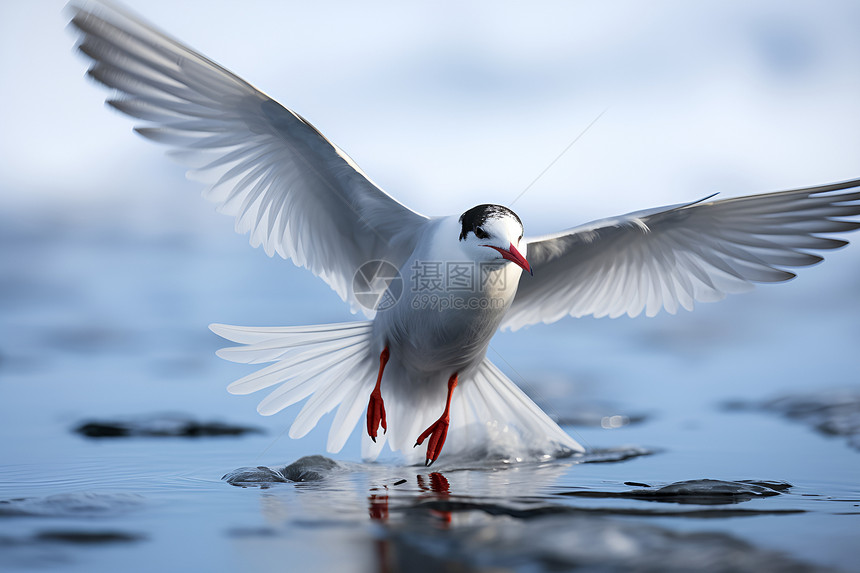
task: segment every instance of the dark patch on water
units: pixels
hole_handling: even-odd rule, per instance
[[[135,542],[144,540],[146,536],[118,531],[92,531],[70,530],[51,530],[49,531],[42,531],[34,536],[33,540],[37,542],[47,542],[62,543],[78,545],[100,545]]]
[[[74,563],[77,548],[113,547],[127,545],[147,540],[147,536],[118,530],[57,529],[40,531],[33,534],[18,536],[0,536],[0,570],[56,570],[61,567],[68,567]]]
[[[699,507],[691,509],[666,509],[658,507],[624,506],[612,505],[607,507],[577,506],[558,503],[559,499],[582,498],[610,499],[615,498],[646,501],[656,501],[701,506],[735,504],[753,499],[776,496],[790,488],[791,484],[779,481],[760,481],[744,480],[735,482],[703,479],[679,482],[652,489],[640,489],[623,492],[614,492],[587,490],[566,491],[535,497],[512,497],[502,501],[497,497],[464,496],[452,494],[448,481],[442,474],[434,473],[425,480],[422,475],[417,476],[419,488],[424,492],[431,492],[437,495],[416,497],[406,504],[399,503],[390,508],[388,493],[382,490],[369,497],[371,518],[387,520],[390,513],[399,513],[412,518],[445,516],[444,522],[451,522],[453,515],[478,512],[491,516],[502,516],[522,520],[531,520],[553,515],[576,516],[623,516],[656,517],[717,518],[798,514],[806,511],[787,508],[767,509],[715,508]]]
[[[339,463],[329,458],[319,455],[312,455],[303,457],[282,469],[281,473],[287,479],[294,482],[319,481],[323,479],[328,475],[342,467]]]
[[[520,505],[467,499],[439,499],[422,501],[400,509],[405,512],[430,511],[436,514],[452,514],[478,511],[493,516],[506,516],[522,520],[529,520],[552,515],[576,515],[657,517],[708,518],[749,517],[769,515],[789,515],[806,513],[806,510],[792,509],[712,509],[698,508],[690,510],[671,510],[631,507],[577,507],[540,502]]]
[[[801,394],[787,395],[760,402],[737,401],[726,403],[725,407],[730,410],[759,410],[777,413],[790,419],[802,422],[824,434],[845,437],[852,448],[860,452],[860,389],[846,389],[844,390],[833,390],[812,394]]]
[[[267,487],[274,483],[285,483],[290,482],[279,471],[265,466],[258,466],[256,467],[244,467],[233,470],[222,476],[222,480],[232,485],[243,487],[256,486],[263,487]]]
[[[97,420],[84,422],[74,428],[74,432],[90,438],[149,437],[156,437],[161,438],[168,437],[189,438],[235,436],[265,433],[259,428],[232,424],[221,422],[202,422],[183,415],[156,415],[124,420]]]
[[[380,549],[380,570],[400,570],[417,572],[491,570],[520,571],[563,570],[660,572],[664,571],[737,572],[785,572],[830,571],[825,568],[814,566],[770,550],[758,548],[732,535],[708,532],[679,532],[652,525],[584,515],[554,515],[540,517],[530,521],[495,519],[486,524],[452,530],[422,527],[420,522],[405,521],[388,529],[388,536]]]
[[[618,498],[684,504],[715,505],[734,504],[760,498],[775,496],[792,487],[790,483],[779,481],[754,481],[750,480],[728,481],[709,479],[699,479],[673,483],[654,489],[637,489],[620,492],[584,490],[558,492],[556,495],[587,498]],[[650,488],[650,485],[634,484]]]
[[[108,516],[119,515],[141,507],[145,501],[141,495],[122,493],[106,493],[84,492],[52,495],[45,497],[31,497],[0,500],[0,517],[79,517]]]
[[[312,455],[303,457],[292,463],[280,469],[276,469],[264,466],[239,468],[224,475],[222,479],[232,485],[243,487],[255,486],[260,487],[267,487],[274,483],[296,483],[321,481],[333,473],[342,470],[343,466],[332,459],[319,455]]]

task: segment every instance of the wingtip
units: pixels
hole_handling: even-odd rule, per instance
[[[208,329],[215,334],[219,336],[224,337],[224,333],[225,333],[227,329],[227,325],[219,323],[212,323],[208,325]]]

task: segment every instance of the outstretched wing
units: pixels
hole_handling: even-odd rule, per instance
[[[703,201],[631,213],[620,217],[601,220],[552,235],[528,239],[528,258],[535,276],[523,276],[502,328],[517,329],[528,324],[553,322],[565,316],[636,316],[643,312],[652,317],[663,308],[673,314],[681,307],[691,310],[695,301],[716,301],[728,294],[747,290],[756,282],[781,282],[796,276],[784,268],[806,266],[819,262],[823,258],[808,251],[834,249],[845,245],[848,241],[820,236],[860,229],[860,222],[843,219],[860,215],[860,179],[837,184],[715,201]]]
[[[356,310],[351,282],[358,267],[371,260],[382,259],[397,265],[407,258],[426,218],[413,212],[379,189],[343,151],[323,137],[311,124],[232,73],[116,6],[84,2],[71,4],[72,26],[80,35],[79,50],[93,60],[88,75],[117,92],[107,104],[141,121],[135,130],[146,138],[173,147],[171,153],[191,168],[188,175],[210,184],[203,196],[219,204],[219,211],[236,217],[236,232],[249,233],[252,246],[262,246],[270,256],[277,253],[321,277]]]

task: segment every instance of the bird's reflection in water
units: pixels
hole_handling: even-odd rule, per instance
[[[389,515],[387,486],[383,486],[384,493],[380,494],[372,493],[368,496],[368,508],[370,519],[384,522],[388,520]],[[380,490],[377,488],[372,488],[371,492]]]
[[[416,475],[418,489],[422,492],[413,501],[430,499],[435,500],[447,500],[450,495],[450,483],[441,472],[433,472],[425,476],[421,474]],[[387,524],[389,517],[389,505],[388,484],[381,487],[372,487],[368,496],[368,510],[371,520]],[[391,566],[393,558],[392,553],[391,541],[387,536],[375,540],[378,563],[378,569],[380,573],[387,573],[392,570]],[[441,527],[447,529],[452,521],[452,512],[432,509],[428,512]],[[401,486],[406,480],[392,484]]]
[[[430,492],[418,498],[425,498],[430,497],[441,500],[448,499],[450,495],[450,484],[443,474],[435,472],[429,474],[429,486],[423,475],[418,475],[417,478],[418,485],[422,492]],[[452,515],[451,511],[447,511],[431,510],[431,514],[441,520],[441,522],[447,525],[451,523],[452,519]]]
[[[443,474],[439,472],[433,472],[425,476],[421,474],[416,476],[418,488],[422,493],[415,499],[448,499],[450,495],[450,484]],[[380,487],[371,487],[368,499],[368,512],[371,520],[387,522],[389,515],[389,504],[388,485]],[[450,524],[452,520],[451,511],[445,511],[431,510],[431,514],[445,524]]]

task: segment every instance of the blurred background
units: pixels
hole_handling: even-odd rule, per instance
[[[546,3],[537,8],[505,3],[409,5],[378,3],[172,2],[128,1],[127,6],[300,113],[349,153],[382,188],[418,211],[429,215],[460,212],[479,202],[512,203],[531,234],[554,231],[600,217],[722,193],[724,197],[840,181],[860,175],[860,6],[855,2],[768,2]],[[199,197],[201,189],[157,147],[131,133],[132,122],[102,105],[106,92],[83,76],[87,63],[75,52],[61,1],[4,3],[0,59],[5,86],[0,114],[0,233],[2,253],[0,351],[6,366],[0,408],[49,417],[44,388],[65,395],[70,417],[98,409],[135,412],[156,406],[253,414],[254,398],[229,398],[220,388],[247,369],[218,361],[211,354],[219,341],[204,328],[211,322],[282,325],[351,319],[345,305],[320,281],[285,261],[269,259],[232,232],[232,223]],[[750,350],[740,360],[747,370],[769,372],[780,388],[809,386],[794,364],[774,373],[772,364],[798,355],[792,348],[826,353],[805,364],[816,377],[845,379],[845,345],[856,341],[859,248],[849,246],[791,283],[657,320],[569,321],[531,329],[537,336],[501,335],[493,346],[517,360],[507,365],[532,377],[559,381],[557,393],[579,396],[583,379],[627,376],[603,371],[623,339],[635,337],[630,347],[649,357],[659,345],[672,365],[683,358],[683,348],[700,354],[720,343]],[[594,392],[659,404],[675,395],[681,383],[646,390],[605,382]],[[715,370],[714,380],[692,389],[703,401],[749,390],[750,383]],[[131,402],[116,373],[138,378],[147,391]],[[92,372],[83,384],[58,384],[57,376],[70,368]],[[614,369],[642,370],[641,356],[615,362]],[[40,372],[41,383],[13,383],[15,374]],[[83,354],[88,359],[71,368],[62,359]],[[566,349],[578,346],[590,349],[568,356]]]
[[[350,155],[384,189],[415,210],[430,215],[456,213],[482,202],[513,204],[530,234],[551,232],[600,217],[701,198],[717,191],[724,197],[828,183],[860,176],[860,5],[853,1],[815,2],[560,2],[531,7],[492,2],[423,4],[235,2],[149,0],[125,3],[157,26],[235,72],[307,118]],[[6,306],[19,313],[3,329],[4,344],[22,343],[22,333],[41,316],[52,329],[67,321],[69,330],[162,329],[151,320],[184,321],[190,331],[213,321],[255,324],[317,323],[351,318],[343,304],[317,279],[283,261],[269,260],[231,232],[232,222],[199,197],[201,186],[184,179],[184,169],[165,158],[162,150],[130,132],[133,122],[104,106],[105,90],[83,76],[87,63],[74,51],[62,2],[45,0],[2,5],[0,64],[5,87],[0,108],[0,209]],[[782,297],[797,307],[801,291],[813,299],[828,299],[839,285],[855,287],[860,248],[831,253],[828,262],[787,286],[766,288],[763,297]],[[47,275],[57,275],[57,292],[35,300]],[[94,250],[106,248],[129,267],[126,274]],[[721,302],[719,315],[756,300]],[[14,296],[37,302],[25,312]],[[135,301],[133,289],[156,290]],[[141,240],[160,247],[141,251]],[[790,309],[775,298],[776,309]],[[60,257],[56,246],[71,249]]]
[[[551,232],[601,217],[698,199],[716,192],[726,197],[830,183],[860,176],[860,2],[777,1],[468,3],[308,2],[127,0],[130,9],[301,114],[352,157],[377,184],[413,209],[428,215],[458,213],[484,201],[512,205],[530,235]],[[0,478],[0,498],[53,493],[134,479],[176,486],[177,476],[214,480],[238,465],[283,462],[304,454],[323,453],[328,420],[299,443],[282,436],[298,409],[265,420],[256,415],[257,396],[232,398],[223,387],[250,370],[215,358],[220,341],[205,328],[211,322],[254,325],[314,324],[352,319],[341,300],[309,272],[253,249],[200,195],[201,188],[154,145],[131,133],[133,122],[103,105],[107,92],[83,76],[88,63],[74,51],[63,1],[41,0],[0,4],[0,449],[6,468]],[[583,430],[591,447],[642,442],[680,454],[639,464],[638,480],[714,477],[732,467],[735,477],[770,477],[816,484],[839,483],[835,496],[857,491],[846,477],[857,468],[856,453],[765,417],[734,426],[740,417],[717,413],[721,402],[848,386],[855,389],[860,281],[860,247],[851,244],[787,285],[771,286],[672,318],[566,321],[495,338],[489,356],[554,414],[564,417],[581,404],[611,404],[614,412],[650,420],[615,433]],[[260,426],[270,432],[256,441],[154,448],[146,443],[113,451],[70,436],[67,430],[88,417],[131,416],[166,410]],[[751,527],[752,535],[820,560],[850,563],[856,556],[837,522],[803,539],[783,535],[791,523],[768,534]],[[357,432],[338,458],[359,460]],[[44,469],[57,464],[65,469],[59,482]],[[798,447],[806,447],[812,458],[797,459]],[[212,538],[203,535],[195,541],[206,550]]]

